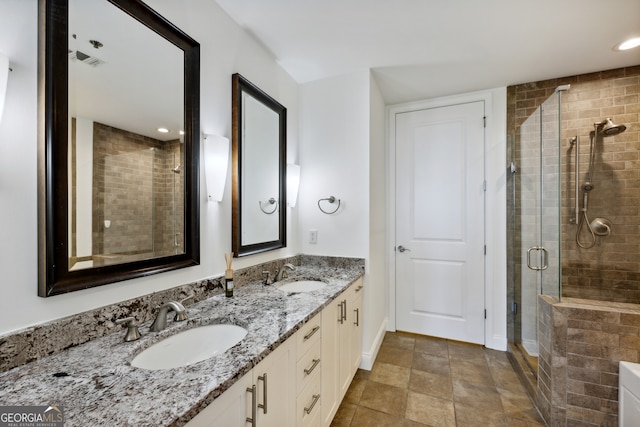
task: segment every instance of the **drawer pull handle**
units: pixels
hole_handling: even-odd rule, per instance
[[[309,407],[305,407],[304,410],[309,415],[318,401],[320,397],[320,394],[316,394],[314,395],[313,396],[313,400],[310,406]]]
[[[310,375],[320,362],[320,359],[313,359],[313,363],[312,364],[309,368],[305,368],[304,371],[304,372],[306,375]]]
[[[267,373],[265,372],[262,376],[258,376],[258,380],[263,382],[263,399],[264,403],[262,404],[258,404],[257,407],[263,409],[263,414],[267,414]]]
[[[312,337],[320,328],[320,326],[315,326],[308,334],[304,336],[304,341],[305,341]]]
[[[354,323],[357,326],[359,326],[359,308],[355,308],[357,309],[354,309],[354,311],[356,315],[356,319]]]
[[[363,285],[358,286],[355,290],[355,292],[359,292],[363,287]]]
[[[248,387],[246,390],[247,392],[252,394],[251,404],[251,408],[252,416],[246,418],[246,422],[251,423],[251,426],[254,427],[256,426],[257,414],[257,410],[256,406],[257,402],[256,391],[256,386],[255,383],[252,387]]]

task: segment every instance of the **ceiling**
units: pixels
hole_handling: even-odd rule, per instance
[[[391,104],[617,68],[640,64],[640,48],[624,52],[613,51],[614,45],[632,36],[640,37],[640,0],[316,0],[217,0],[218,4],[238,23],[270,50],[280,65],[300,84],[364,69],[371,69],[387,104]]]

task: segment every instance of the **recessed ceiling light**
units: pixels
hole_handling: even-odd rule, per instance
[[[632,38],[618,44],[614,47],[614,50],[619,51],[623,51],[635,48],[636,47],[640,46],[640,37],[635,37],[637,38]]]
[[[161,127],[157,129],[158,132],[163,133],[168,133],[169,131],[169,129]]]

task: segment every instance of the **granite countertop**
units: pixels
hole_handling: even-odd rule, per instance
[[[149,333],[149,323],[140,326],[142,339],[127,343],[123,341],[126,328],[114,334],[99,338],[0,374],[0,401],[4,405],[60,405],[64,407],[65,426],[180,426],[186,423],[296,331],[363,274],[362,269],[301,266],[289,274],[289,278],[270,286],[255,282],[236,289],[232,298],[218,295],[187,307],[188,321],[174,323],[170,312],[167,328],[160,333]],[[154,371],[131,367],[130,362],[138,353],[164,338],[191,327],[217,323],[231,323],[247,328],[248,334],[242,341],[224,353],[186,367]],[[277,289],[278,284],[301,279],[319,279],[327,283],[326,287],[307,293],[286,293]]]

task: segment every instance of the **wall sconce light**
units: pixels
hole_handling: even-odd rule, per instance
[[[0,124],[2,120],[3,109],[5,102],[7,85],[9,70],[9,60],[7,56],[0,52]]]
[[[294,208],[297,202],[298,193],[300,178],[300,166],[295,164],[287,164],[287,203],[290,207]]]
[[[208,201],[222,201],[225,186],[229,160],[229,138],[213,135],[204,135],[204,167],[205,171],[207,195]]]

